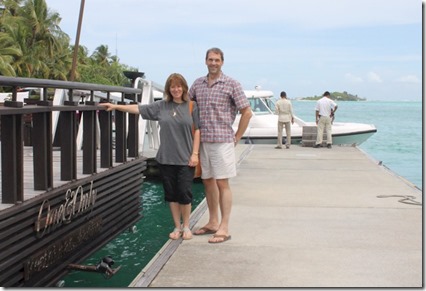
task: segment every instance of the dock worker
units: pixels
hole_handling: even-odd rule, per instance
[[[281,99],[276,102],[275,107],[275,112],[278,116],[278,122],[277,126],[278,130],[277,139],[277,145],[274,149],[282,149],[282,139],[283,127],[285,127],[286,135],[286,148],[289,149],[291,144],[291,124],[294,124],[294,120],[293,109],[291,102],[287,98],[286,92],[282,91],[280,94]]]
[[[317,127],[317,138],[315,143],[314,148],[318,148],[322,146],[324,129],[326,130],[327,138],[327,148],[332,149],[332,119],[338,107],[336,103],[330,98],[330,93],[327,91],[325,91],[322,98],[317,101],[315,109],[315,116]]]

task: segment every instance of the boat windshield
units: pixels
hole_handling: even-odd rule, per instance
[[[274,100],[271,98],[265,98],[264,100],[266,104],[269,108],[271,111],[275,111],[275,100]]]
[[[257,115],[269,114],[273,113],[275,106],[272,100],[268,99],[260,98],[248,98],[249,101],[251,106],[252,111]]]

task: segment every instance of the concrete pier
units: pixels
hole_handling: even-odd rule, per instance
[[[422,234],[422,191],[369,157],[358,148],[335,146],[331,149],[293,146],[289,149],[276,150],[273,145],[237,145],[236,151],[241,160],[238,166],[238,176],[230,180],[233,193],[233,205],[230,227],[231,240],[218,244],[208,244],[209,235],[196,236],[191,240],[168,241],[164,247],[131,284],[132,287],[355,287],[423,287]],[[193,230],[201,227],[208,221],[205,200],[192,215]]]

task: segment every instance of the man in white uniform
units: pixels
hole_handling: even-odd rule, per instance
[[[315,109],[316,111],[317,136],[316,143],[313,148],[320,148],[323,141],[323,133],[325,128],[327,135],[327,148],[332,148],[332,132],[331,128],[332,122],[332,117],[337,109],[338,107],[336,103],[330,98],[330,93],[328,91],[324,92],[324,93],[322,98],[317,101]]]

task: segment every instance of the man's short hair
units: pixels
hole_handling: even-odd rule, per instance
[[[210,52],[215,53],[220,55],[221,56],[221,60],[224,61],[224,54],[222,50],[216,47],[215,47],[208,49],[206,53],[206,61]]]

